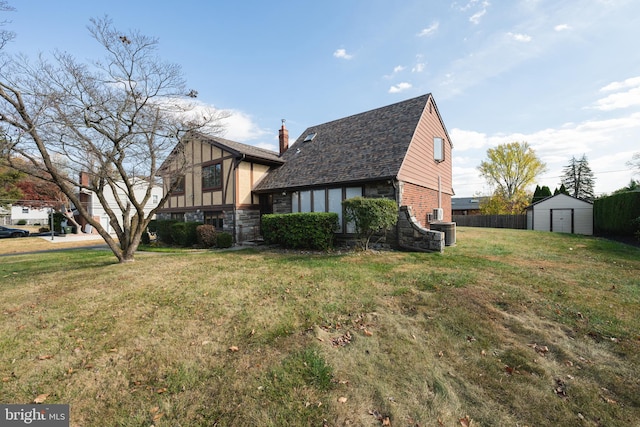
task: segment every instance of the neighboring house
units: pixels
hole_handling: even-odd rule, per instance
[[[593,235],[593,203],[564,194],[556,194],[558,195],[548,197],[533,204],[527,207],[527,229],[535,230],[589,235]]]
[[[223,218],[222,228],[233,233],[236,241],[246,240],[248,228],[259,233],[260,215],[267,213],[315,212],[336,212],[341,220],[338,234],[348,234],[354,231],[342,216],[342,201],[355,196],[393,198],[412,221],[412,227],[428,228],[431,221],[451,221],[452,176],[451,141],[431,93],[377,109],[307,128],[290,147],[284,121],[280,130],[280,149],[277,153],[213,137],[201,137],[187,141],[186,148],[194,169],[185,176],[184,184],[163,208],[161,217],[209,222],[206,212]],[[211,172],[217,177],[214,185],[204,184]],[[208,168],[214,165],[220,165],[212,172]],[[165,189],[170,185],[165,177]]]
[[[480,215],[480,203],[487,197],[462,197],[458,198],[452,198],[452,215]]]
[[[184,176],[179,177],[179,185],[157,215],[162,219],[176,219],[182,221],[196,221],[213,225],[219,230],[231,233],[236,241],[252,240],[258,237],[260,233],[259,227],[261,213],[267,212],[258,195],[252,192],[255,184],[265,176],[272,168],[282,165],[283,161],[275,152],[217,137],[194,133],[184,140],[184,153],[190,165]],[[171,174],[172,162],[171,157],[160,168],[168,173],[163,182],[167,190],[172,180],[177,178]]]
[[[15,225],[25,220],[27,225],[48,225],[49,223],[50,207],[34,207],[23,205],[11,205],[11,224]]]
[[[11,225],[11,213],[10,209],[8,209],[2,206],[0,206],[0,225]]]
[[[112,233],[112,227],[105,211],[97,196],[91,191],[81,189],[79,196],[81,202],[93,219],[99,222],[108,233]],[[144,209],[145,216],[158,205],[164,194],[162,184],[157,184],[152,189],[152,195]],[[117,203],[113,193],[110,187],[105,187],[104,194],[109,205],[116,213],[120,223],[122,214],[118,214],[119,212]],[[135,195],[138,200],[142,200],[149,183],[145,180],[135,187]],[[76,215],[75,218],[82,228],[83,232],[95,232],[84,219]],[[81,183],[85,184],[89,184],[89,176],[86,172],[82,172],[80,177]],[[118,195],[124,199],[124,190]]]

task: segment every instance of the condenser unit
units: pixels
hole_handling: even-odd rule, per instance
[[[435,208],[437,209],[433,209],[433,214],[432,216],[434,221],[442,221],[444,217],[444,213],[442,208]]]

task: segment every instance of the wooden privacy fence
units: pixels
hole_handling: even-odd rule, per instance
[[[527,223],[526,214],[520,215],[453,215],[452,220],[458,226],[483,227],[490,228],[527,229]]]

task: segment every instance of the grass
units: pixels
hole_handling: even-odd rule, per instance
[[[390,252],[337,254],[309,254],[263,251],[140,253],[135,263],[119,265],[109,251],[86,250],[9,256],[0,260],[0,403],[31,403],[38,395],[47,394],[46,403],[70,403],[72,426],[353,425],[381,425],[388,418],[392,425],[460,425],[467,415],[474,426],[515,425],[629,426],[640,420],[640,249],[596,238],[518,230],[459,228],[456,245],[439,254]],[[19,240],[27,251],[33,239],[0,240],[0,253],[5,243]]]

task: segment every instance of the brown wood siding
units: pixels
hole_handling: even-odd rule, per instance
[[[423,112],[398,175],[399,180],[407,182],[438,191],[438,177],[440,177],[440,185],[442,193],[452,195],[452,144],[440,119],[432,99],[430,99]],[[434,159],[434,152],[433,143],[434,137],[444,138],[444,161],[437,163]]]

